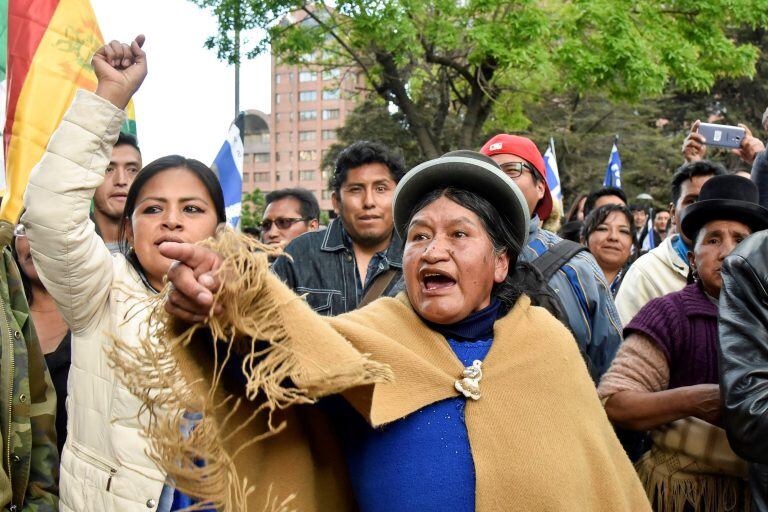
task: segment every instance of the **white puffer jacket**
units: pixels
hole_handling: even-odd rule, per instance
[[[62,511],[97,512],[156,510],[165,479],[164,475],[148,456],[148,443],[140,436],[140,424],[136,417],[141,402],[120,384],[109,364],[105,349],[111,344],[110,333],[129,343],[138,340],[138,331],[147,317],[141,303],[150,293],[138,274],[122,255],[111,256],[89,219],[89,210],[94,191],[103,181],[113,145],[125,116],[124,112],[94,94],[78,91],[76,98],[49,143],[47,151],[32,173],[24,201],[27,210],[23,217],[35,265],[44,284],[53,297],[72,331],[72,360],[68,384],[68,435],[62,456],[60,487]]]
[[[681,290],[686,286],[689,269],[688,262],[683,260],[672,245],[678,235],[669,235],[659,246],[637,259],[630,267],[622,281],[615,303],[621,319],[622,325],[626,326],[642,308],[651,300]]]

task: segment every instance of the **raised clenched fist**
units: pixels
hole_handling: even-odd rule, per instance
[[[93,56],[92,63],[98,82],[96,94],[106,99],[119,108],[124,109],[133,95],[139,88],[147,74],[147,67],[146,54],[142,49],[145,39],[144,35],[138,35],[135,40],[128,44],[113,41],[101,47]]]

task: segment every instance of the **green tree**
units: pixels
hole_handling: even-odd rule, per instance
[[[332,170],[336,159],[341,151],[350,144],[356,141],[363,140],[378,142],[399,153],[403,156],[408,166],[413,166],[425,160],[424,156],[419,146],[410,133],[403,115],[397,111],[390,112],[386,103],[374,95],[369,95],[358,104],[346,117],[344,126],[338,129],[336,134],[338,141],[331,146],[325,154],[322,164],[324,169]]]
[[[260,225],[265,206],[265,198],[260,189],[256,188],[252,192],[243,194],[242,199],[242,206],[240,223],[242,228],[251,227],[257,227]]]
[[[765,26],[768,21],[768,0],[675,0],[661,3],[654,0],[578,0],[573,2],[522,0],[514,3],[507,0],[385,0],[374,2],[348,0],[308,3],[292,0],[190,0],[200,6],[210,8],[218,18],[219,32],[205,42],[222,58],[237,61],[241,51],[234,43],[236,31],[263,28],[265,36],[243,41],[246,55],[253,56],[270,48],[276,56],[289,63],[309,63],[330,68],[353,67],[361,72],[370,91],[397,108],[425,158],[434,158],[449,148],[477,146],[488,121],[500,122],[509,129],[522,129],[530,123],[523,110],[528,96],[549,92],[606,93],[612,99],[633,100],[658,95],[668,90],[701,91],[711,88],[719,78],[753,76],[759,51],[754,44],[737,42],[728,32],[743,25]],[[455,139],[450,127],[451,121],[459,123]]]

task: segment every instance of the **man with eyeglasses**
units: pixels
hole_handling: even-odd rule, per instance
[[[326,230],[308,233],[293,240],[285,249],[287,255],[276,258],[272,270],[297,293],[304,296],[310,306],[320,315],[334,316],[356,309],[382,295],[391,295],[399,288],[402,271],[402,242],[394,230],[392,202],[396,185],[405,173],[405,162],[382,144],[360,140],[345,148],[337,158],[331,182],[333,207],[338,217],[333,219]]]
[[[316,231],[319,226],[319,220],[320,210],[317,200],[311,191],[301,188],[286,188],[268,193],[265,198],[266,205],[260,226],[262,241],[267,244],[285,246],[295,238],[309,231]]]
[[[546,170],[542,156],[535,144],[528,138],[501,133],[489,140],[480,151],[494,160],[508,176],[514,180],[526,198],[532,219],[527,243],[520,254],[519,261],[530,262],[540,270],[557,296],[568,321],[568,325],[581,349],[588,358],[593,378],[598,379],[608,368],[621,342],[621,324],[608,286],[601,270],[591,254],[575,243],[563,240],[555,234],[541,228],[539,224],[548,218],[553,208],[553,201],[546,179]]]

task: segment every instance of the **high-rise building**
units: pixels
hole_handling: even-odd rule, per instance
[[[270,116],[258,110],[246,110],[244,114],[242,135],[244,151],[243,174],[243,192],[249,192],[256,188],[263,189],[263,185],[270,182],[271,160],[272,149],[270,143]]]
[[[314,192],[322,210],[332,210],[331,195],[328,189],[328,174],[322,170],[321,163],[326,151],[337,139],[336,132],[343,124],[346,117],[356,104],[358,77],[354,70],[336,69],[326,69],[315,66],[288,65],[280,63],[274,55],[271,63],[272,105],[271,113],[268,117],[269,134],[259,136],[269,139],[269,152],[264,154],[262,146],[252,148],[246,143],[243,182],[244,192],[258,188],[264,192],[290,187],[302,187]],[[245,135],[247,140],[249,130],[246,124]]]

